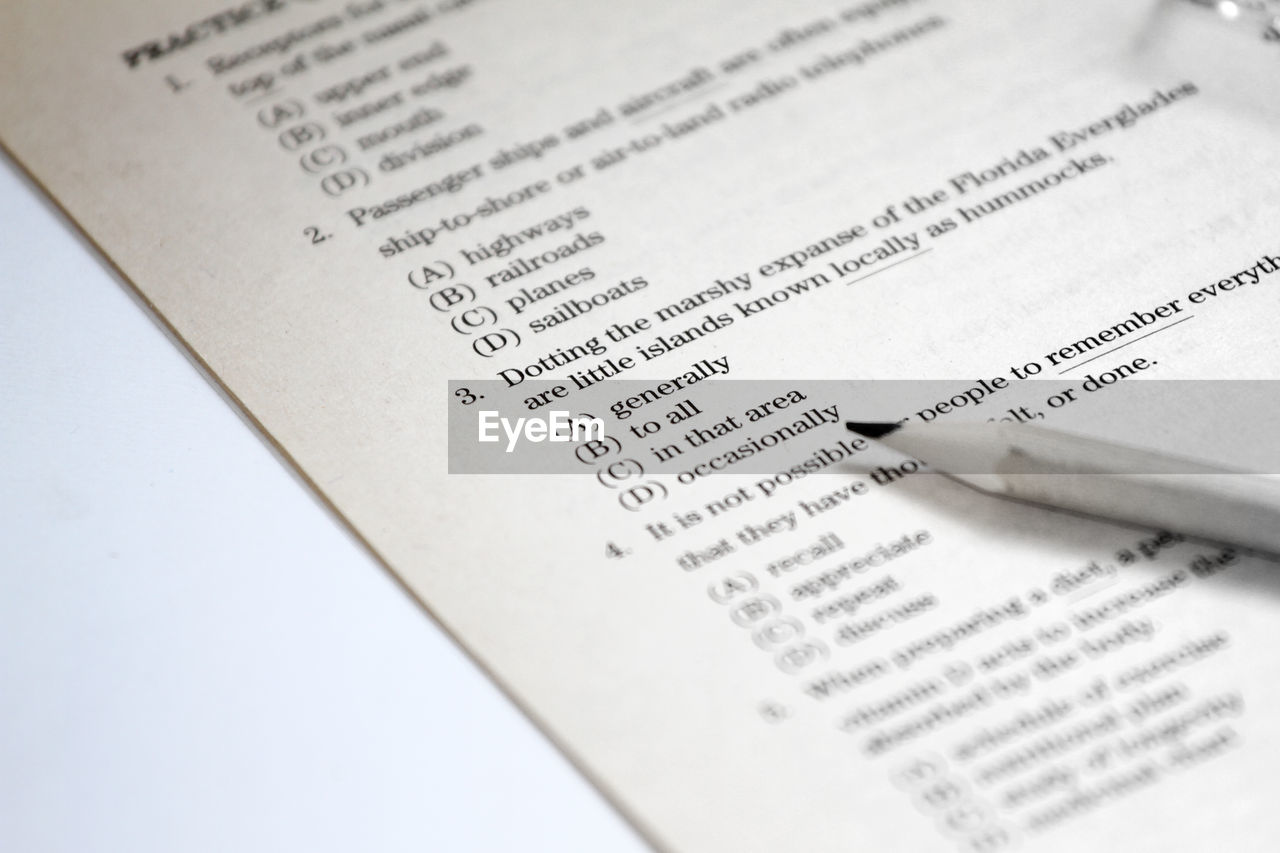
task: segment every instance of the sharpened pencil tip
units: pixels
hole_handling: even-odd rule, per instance
[[[847,421],[846,425],[847,429],[869,439],[879,439],[899,429],[901,424],[893,422],[863,422]]]

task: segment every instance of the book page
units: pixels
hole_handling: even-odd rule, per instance
[[[1268,102],[1223,79],[1280,55],[1269,32],[1219,26],[1191,3],[899,0],[589,4],[500,0],[248,0],[229,3],[17,1],[0,6],[0,140],[141,295],[163,324],[379,558],[658,850],[1273,850],[1280,836],[1273,794],[1280,677],[1276,564],[1222,545],[1004,502],[969,490],[844,430],[844,420],[1032,422],[1133,440],[1216,464],[1278,472],[1268,380],[1276,379],[1280,267],[1280,161]]]

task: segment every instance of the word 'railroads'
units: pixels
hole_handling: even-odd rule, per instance
[[[510,454],[521,439],[532,442],[577,442],[605,439],[603,419],[584,416],[571,417],[568,411],[550,411],[546,418],[539,417],[517,418],[513,421],[492,410],[483,410],[478,413],[478,441],[482,443],[493,443],[501,440],[498,430],[499,425],[507,438],[506,452]]]

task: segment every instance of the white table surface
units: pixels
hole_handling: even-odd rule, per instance
[[[0,689],[0,851],[304,851],[646,851],[625,823],[361,548],[191,364],[55,209],[0,154]]]

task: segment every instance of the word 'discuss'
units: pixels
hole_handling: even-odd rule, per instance
[[[572,416],[566,411],[550,411],[546,417],[521,417],[513,420],[501,416],[495,410],[483,410],[478,413],[477,430],[477,440],[482,443],[492,443],[500,441],[499,426],[507,439],[506,453],[511,453],[522,439],[531,442],[572,442],[596,440],[604,440],[604,422],[599,418],[584,416]]]

